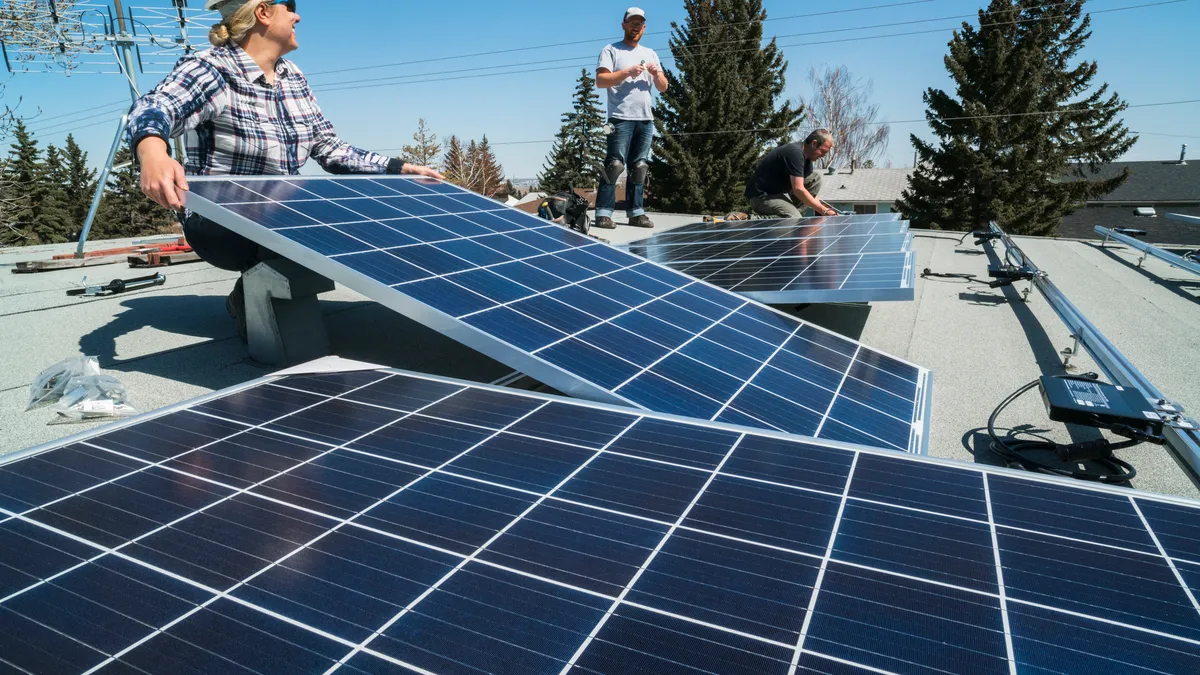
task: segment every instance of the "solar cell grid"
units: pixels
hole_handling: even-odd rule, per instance
[[[452,186],[430,179],[335,179],[200,179],[193,188],[188,206],[261,243],[564,392],[581,397],[807,435],[841,433],[839,424],[856,430],[857,439],[894,450],[925,452],[929,372],[891,358],[871,361],[915,384],[911,393],[874,417],[855,419],[860,403],[871,407],[873,379],[847,375],[874,351],[861,347],[861,359],[836,358],[837,353],[855,354],[859,345],[679,273]],[[867,263],[853,266],[840,278],[814,276],[852,291],[895,272],[895,265]],[[716,344],[729,347],[718,361],[706,357]]]
[[[0,494],[15,496],[0,509],[0,664],[27,673],[280,673],[484,672],[563,673],[1023,672],[1028,670],[1191,673],[1200,667],[1200,611],[1193,588],[1200,573],[1195,502],[812,441],[391,371],[289,377],[261,383],[0,465]],[[294,433],[306,417],[331,402],[344,405],[339,432],[319,439]],[[1106,540],[1046,515],[1058,512],[1084,525],[1104,516],[1119,525]],[[130,454],[129,449],[160,446],[155,429],[189,428],[166,449]],[[237,421],[219,414],[243,409],[249,401],[263,414]],[[428,438],[444,438],[455,446],[434,456]],[[388,432],[419,420],[427,435]],[[220,446],[224,464],[197,459]],[[281,393],[309,396],[299,408]],[[482,413],[477,421],[461,417],[468,406]]]
[[[869,216],[850,222],[830,222],[817,218],[811,225],[798,221],[768,221],[769,226],[748,230],[741,222],[706,223],[703,230],[678,229],[659,234],[629,245],[629,251],[750,299],[769,304],[911,300],[914,296],[915,268],[912,238],[907,222],[892,220],[878,221]]]

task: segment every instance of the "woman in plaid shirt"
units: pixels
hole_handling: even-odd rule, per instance
[[[442,178],[436,171],[352,146],[339,138],[321,111],[302,71],[282,56],[298,48],[295,26],[300,20],[294,0],[208,0],[206,8],[220,10],[222,20],[208,35],[214,48],[182,58],[171,74],[133,106],[127,138],[140,163],[142,191],[158,204],[179,212],[184,208],[179,192],[188,190],[185,175],[295,175],[311,156],[330,174],[417,174]],[[243,272],[275,254],[197,214],[188,214],[184,221],[184,232],[193,249],[206,261],[220,269]],[[240,278],[226,305],[237,322],[240,335],[245,338],[244,304]],[[187,155],[186,168],[169,156],[167,140],[184,134]]]

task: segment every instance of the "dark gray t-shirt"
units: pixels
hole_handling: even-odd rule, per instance
[[[812,161],[805,157],[802,150],[803,142],[794,142],[782,145],[770,151],[759,164],[753,175],[746,185],[745,196],[749,199],[765,195],[782,194],[791,194],[791,177],[807,178],[815,169]]]

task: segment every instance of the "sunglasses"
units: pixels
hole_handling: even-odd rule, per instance
[[[297,12],[296,5],[296,0],[271,0],[266,4],[275,5],[284,5],[288,10],[290,12],[294,14]]]

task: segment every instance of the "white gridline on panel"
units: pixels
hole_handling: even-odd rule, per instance
[[[1105,621],[1111,623],[1114,625],[1123,626],[1122,623],[1115,622],[1109,621]],[[954,587],[956,586],[945,584],[943,584],[950,587]],[[1037,604],[1035,603],[1021,603],[1024,604]],[[1138,629],[1138,627],[1129,626],[1132,628]],[[923,579],[916,578],[912,578],[917,580],[921,580]],[[731,453],[733,452],[733,448],[732,447],[730,451]],[[1158,633],[1158,632],[1150,631],[1153,633],[1159,634]],[[540,408],[535,408],[535,410],[540,410]],[[1086,617],[1088,615],[1078,615],[1080,616],[1084,616]],[[734,446],[735,449],[737,447],[735,443]],[[42,525],[40,524],[36,524],[36,522],[35,521],[35,525]],[[724,460],[722,460],[722,464],[724,464]],[[883,571],[881,572],[887,573],[887,571]],[[984,593],[984,595],[988,595],[988,593]],[[745,542],[747,543],[751,543],[752,545],[752,542]],[[848,482],[847,484],[847,490],[848,488]],[[1168,635],[1168,637],[1171,637],[1171,635]],[[388,424],[391,424],[395,422],[395,419],[394,422]],[[1056,609],[1054,608],[1048,608],[1051,609]],[[942,584],[937,584],[940,585],[944,585]],[[193,514],[189,514],[187,515],[191,515]],[[961,590],[965,590],[967,589],[963,589]],[[628,428],[625,429],[628,430]],[[683,618],[686,619],[686,617]],[[288,416],[283,416],[286,417]],[[857,459],[857,454],[856,457]],[[1147,526],[1148,528],[1148,523]],[[929,580],[924,580],[927,581]],[[1076,613],[1071,613],[1074,614]]]
[[[479,266],[469,262],[464,259],[458,258],[466,263],[473,265],[472,269],[463,270],[454,273],[443,275],[433,275],[427,279],[418,280],[411,282],[403,282],[406,283],[415,283],[418,281],[423,281],[431,279],[438,279],[438,278],[446,280],[468,293],[479,295],[479,294],[472,290],[464,286],[462,286],[454,282],[454,280],[450,278],[455,274],[471,271],[474,269],[486,269],[489,267],[493,267],[505,264],[512,262],[517,262],[515,261],[506,261],[501,263],[497,263],[487,266]],[[236,185],[243,188],[254,192],[259,195],[264,197],[264,199],[268,199],[268,202],[256,202],[259,203],[271,203],[279,205],[286,206],[288,202],[280,202],[271,200],[264,195],[260,192],[255,191],[248,187],[245,186],[249,185],[253,185],[253,182],[235,182]],[[874,410],[878,413],[895,419],[900,422],[907,424],[912,424],[913,420],[912,419],[906,420],[902,420],[891,415],[885,412],[874,408],[874,407],[862,402],[856,401],[856,402],[865,407]],[[895,449],[903,451],[906,449],[906,446],[903,447],[899,445],[893,444],[887,441],[880,439],[873,435],[856,429],[858,431],[869,437],[874,438],[880,443],[884,444],[887,447],[895,448]],[[688,387],[686,387],[674,381],[669,378],[664,378],[676,385],[700,395],[711,400],[720,405],[723,404],[727,404],[730,402],[724,402],[716,400],[704,393],[696,391]],[[739,410],[739,412],[757,420],[759,422],[766,427],[774,429],[778,429],[779,428],[766,422],[756,417],[752,414]],[[545,255],[553,256],[559,253],[564,253],[567,251],[565,250],[559,251],[552,253],[544,253],[524,259],[520,259],[519,261],[522,261],[538,257],[541,257]],[[627,310],[621,314],[616,317],[613,317],[613,319],[602,321],[595,325],[601,325],[605,323],[609,323],[613,320],[630,312],[634,310]],[[625,360],[620,357],[605,350],[592,346],[595,348],[615,358],[619,359],[623,361]],[[578,282],[569,282],[563,287],[567,287],[578,284],[583,283],[591,279],[585,279]],[[371,251],[365,251],[357,254],[372,252],[375,251],[382,251],[386,252],[388,249],[380,249],[373,246]],[[586,246],[574,247],[579,250],[584,250],[591,246],[598,246],[598,244],[590,244]],[[430,193],[440,196],[452,197],[452,193]],[[554,289],[549,291],[537,293],[534,295],[545,295],[554,292],[554,290],[560,290],[558,289]],[[543,323],[543,325],[547,325],[542,322],[534,318],[524,314],[521,315],[531,320],[538,321],[538,323]],[[443,214],[438,215],[459,215],[462,213],[472,213],[470,212],[466,212],[452,213],[448,212]],[[484,312],[485,311],[490,311],[486,309],[484,310],[479,310],[479,312],[472,313],[465,315],[461,317],[455,317],[461,319],[472,314]],[[762,389],[768,393],[777,396],[779,395],[774,392],[771,392],[770,390],[762,388],[756,386],[756,388]],[[921,412],[917,410],[915,406],[915,400],[914,403],[913,418]],[[373,198],[363,193],[359,193],[362,197],[352,197],[355,198]],[[317,198],[319,199],[305,200],[303,201],[334,201],[330,200],[323,199]],[[405,284],[396,284],[391,287],[403,291],[399,287]],[[408,197],[419,198],[419,196],[407,195],[402,195],[398,194],[395,196],[403,196]],[[909,444],[911,446],[912,434],[917,432],[914,431],[910,432],[909,439]],[[730,377],[734,377],[734,376],[714,368],[714,370],[717,370],[722,373]],[[868,386],[878,389],[875,385],[869,383],[863,382]],[[589,270],[588,271],[595,275],[593,278],[596,278],[600,276],[605,276],[594,273]],[[605,274],[610,274],[618,272],[623,270],[614,270],[611,272]],[[798,377],[800,376],[790,373],[786,373],[788,374],[794,377]],[[881,391],[886,394],[891,394],[885,390],[879,389]],[[625,269],[631,269],[637,266],[636,264]],[[367,246],[372,246],[364,241],[362,243]],[[519,285],[523,285],[516,281],[510,280]],[[692,359],[685,354],[682,355],[692,360],[696,359]],[[690,286],[695,282],[691,282],[686,286]],[[665,295],[669,295],[675,291],[664,294]],[[424,271],[428,272],[428,270],[421,268],[423,272]],[[875,367],[870,364],[864,364],[870,366],[873,368]],[[611,264],[616,264],[609,261],[605,261]],[[558,340],[560,342],[568,338],[563,338],[563,340]],[[808,384],[814,384],[814,386],[820,386],[813,383]],[[299,200],[288,200],[291,201],[301,201]],[[342,254],[345,255],[355,255],[353,254]],[[703,317],[706,319],[711,321],[711,319],[707,319],[707,317]],[[725,405],[722,405],[722,409],[724,409]],[[707,366],[708,364],[702,364],[701,365]],[[536,228],[538,229],[542,229],[546,226],[543,226],[543,228]],[[301,183],[301,181],[297,181],[297,183]],[[514,220],[509,222],[513,222],[516,224]],[[319,225],[315,227],[319,227],[323,225]],[[700,298],[702,301],[706,299]],[[496,309],[494,307],[488,309]],[[622,327],[616,326],[618,329]],[[748,337],[756,337],[751,335]],[[853,362],[849,365],[853,366]],[[710,324],[709,328],[713,327]],[[565,282],[569,280],[564,279]],[[593,315],[589,314],[589,316],[595,316]],[[806,358],[802,356],[799,358]],[[346,199],[352,199],[350,198],[343,198]],[[454,255],[450,254],[447,252],[448,255]],[[362,241],[360,238],[358,241]],[[641,262],[639,258],[639,264]],[[361,272],[355,272],[361,274]],[[639,288],[634,290],[640,290]],[[662,297],[657,299],[663,299]],[[801,321],[802,325],[807,325],[802,323]],[[788,371],[782,371],[785,373]],[[739,379],[738,377],[733,379]],[[628,383],[624,383],[623,386]],[[428,244],[422,244],[425,245],[430,245]],[[595,318],[599,319],[598,317],[594,317]],[[522,215],[527,215],[526,213]],[[428,224],[433,224],[432,222]],[[326,225],[325,227],[330,227]],[[481,236],[486,236],[485,234]],[[566,250],[571,250],[570,248]],[[686,310],[687,308],[682,308]],[[692,310],[687,310],[689,312]],[[734,329],[730,328],[733,330],[738,330]],[[579,332],[584,332],[583,330]],[[798,354],[795,356],[800,356]],[[821,365],[820,363],[816,365]],[[531,291],[534,289],[530,289]],[[704,330],[708,330],[707,328]],[[788,399],[784,399],[785,401]],[[222,205],[217,205],[220,206]],[[436,208],[438,207],[433,207]],[[457,257],[459,256],[454,256]],[[635,258],[636,260],[636,255]],[[408,263],[411,264],[413,263]],[[553,275],[556,276],[558,275]],[[661,283],[663,282],[658,282]],[[678,290],[680,289],[675,289]],[[483,297],[485,296],[480,296]],[[488,298],[483,298],[486,299]],[[580,310],[583,311],[585,310]],[[752,318],[754,317],[749,317]],[[729,328],[731,327],[726,327]],[[822,345],[817,345],[820,346]],[[802,379],[804,378],[799,378]]]

